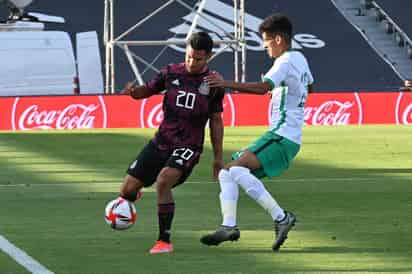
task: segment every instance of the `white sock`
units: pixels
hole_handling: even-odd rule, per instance
[[[223,219],[222,225],[227,226],[236,226],[237,203],[239,194],[237,185],[232,179],[228,171],[223,169],[219,173],[218,177],[221,190],[220,195],[219,194],[222,215]]]
[[[244,167],[238,166],[234,166],[229,169],[229,173],[234,182],[238,184],[244,189],[246,193],[260,205],[271,215],[273,220],[282,220],[285,216],[284,210],[283,210],[272,196],[266,189],[261,181],[253,175],[251,174],[249,169]]]

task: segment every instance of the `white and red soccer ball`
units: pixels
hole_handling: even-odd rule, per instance
[[[113,229],[118,230],[124,230],[129,228],[135,223],[136,219],[136,211],[135,207],[133,203],[119,196],[117,199],[110,201],[107,205],[105,209],[105,219],[106,223],[110,225]]]

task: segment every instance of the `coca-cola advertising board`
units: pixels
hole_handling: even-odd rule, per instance
[[[396,117],[396,122],[397,124],[401,124],[412,125],[412,93],[400,93],[398,97],[397,97],[395,113]]]
[[[362,124],[363,114],[363,110],[361,100],[358,93],[345,93],[331,94],[325,93],[327,94],[316,94],[316,96],[309,96],[304,109],[304,121],[306,125],[339,125]]]
[[[8,97],[0,98],[0,130],[32,130],[55,129],[63,130],[105,128],[157,128],[163,119],[162,104],[162,96],[158,95],[142,100],[136,100],[124,95],[96,95],[78,96]],[[304,119],[305,125],[315,126],[377,124],[412,124],[412,93],[388,92],[354,92],[352,93],[314,93],[309,95],[304,110]],[[225,126],[245,126],[268,125],[270,113],[270,95],[227,94],[223,102],[224,106],[223,118]]]
[[[48,97],[29,97],[15,98],[12,108],[11,117],[11,126],[13,130],[57,129],[78,129],[107,128],[107,114],[104,99],[100,96],[90,96],[88,97],[56,97],[52,98]]]

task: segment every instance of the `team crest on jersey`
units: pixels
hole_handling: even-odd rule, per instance
[[[202,82],[200,86],[199,87],[199,93],[203,95],[209,95],[210,91],[210,90],[209,86],[207,82]]]
[[[172,84],[176,86],[180,86],[180,83],[178,79],[174,79],[176,80],[172,81]]]

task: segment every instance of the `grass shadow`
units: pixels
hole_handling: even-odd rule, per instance
[[[269,250],[272,237],[272,225],[267,216],[257,205],[242,193],[239,208],[239,225],[242,230],[252,231],[242,235],[242,245],[220,247],[211,249],[201,248],[201,254],[191,254],[198,249],[200,232],[214,229],[221,221],[218,199],[219,185],[214,184],[211,175],[212,152],[208,144],[200,163],[191,176],[187,185],[177,188],[175,192],[178,209],[175,218],[176,241],[182,244],[183,254],[176,257],[192,256],[190,262],[194,264],[209,261],[211,271],[230,273],[269,273],[275,264],[278,269],[300,271],[384,272],[412,270],[409,232],[411,228],[412,198],[410,183],[412,170],[408,164],[409,159],[398,156],[405,152],[405,148],[400,149],[394,140],[388,147],[384,142],[367,146],[358,134],[358,143],[345,145],[345,134],[339,133],[344,140],[330,140],[330,129],[323,129],[327,134],[320,130],[310,130],[299,157],[282,177],[265,180],[267,188],[285,207],[293,209],[300,219],[296,231],[292,232],[290,240],[278,257]],[[58,132],[5,133],[0,137],[0,185],[28,184],[32,187],[16,189],[0,187],[0,195],[3,201],[12,202],[25,199],[40,203],[39,208],[48,207],[54,199],[78,203],[77,208],[89,209],[97,216],[81,216],[74,210],[55,220],[56,223],[73,223],[70,235],[83,235],[88,231],[101,231],[101,208],[103,203],[114,196],[122,180],[128,165],[153,134],[153,130],[114,131],[74,131],[69,134]],[[139,206],[139,213],[143,216],[139,225],[143,233],[139,239],[148,246],[152,241],[156,228],[154,193],[149,193]],[[265,129],[249,131],[234,128],[225,135],[225,161],[237,149],[246,145]],[[17,232],[26,233],[27,227],[15,226],[13,218],[5,224],[7,234],[19,240]],[[135,255],[140,260],[144,258],[140,265],[150,273],[158,273],[163,267],[153,268],[157,260]],[[74,254],[82,249],[93,251],[81,243],[73,246],[72,256],[80,261],[82,254]],[[324,263],[324,256],[331,256],[339,267],[334,268]],[[176,262],[167,262],[177,273],[183,266]],[[26,210],[24,204],[14,203],[16,213]],[[241,260],[240,265],[219,263],[223,256],[224,261]],[[46,189],[39,185],[63,185],[59,188]],[[47,232],[51,229],[46,220],[40,228]],[[59,210],[67,210],[67,205],[52,204]],[[40,239],[46,240],[51,234],[41,234]],[[51,217],[42,212],[41,221]],[[110,262],[116,259],[122,260],[122,256],[114,255]],[[264,232],[264,242],[254,232],[258,234]],[[195,236],[183,231],[198,231]],[[343,270],[345,260],[350,270]],[[376,267],[360,267],[376,263]],[[133,246],[124,249],[133,253]],[[96,272],[91,265],[89,272]],[[99,261],[103,265],[110,268],[106,263]],[[365,150],[359,153],[359,146]],[[59,170],[63,164],[66,170]],[[356,258],[364,258],[357,263]],[[330,240],[336,236],[338,241]],[[379,155],[373,154],[379,149]],[[372,159],[366,156],[372,153]],[[95,182],[103,184],[93,186]],[[25,156],[19,154],[27,152]],[[188,238],[191,242],[185,243]]]

